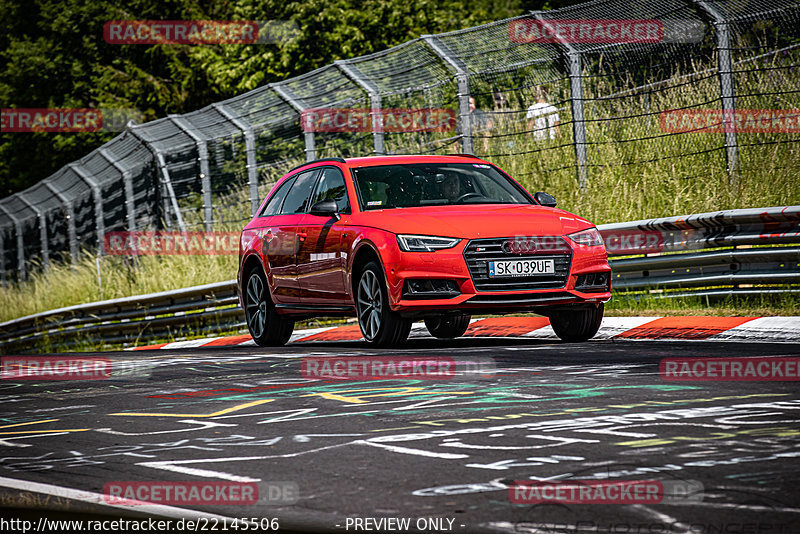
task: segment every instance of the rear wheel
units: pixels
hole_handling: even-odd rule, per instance
[[[286,344],[290,338],[294,328],[294,321],[278,315],[270,298],[265,276],[261,270],[257,268],[250,272],[246,280],[244,296],[245,314],[248,329],[255,343],[260,346],[278,346]]]
[[[550,323],[557,336],[562,340],[568,342],[579,342],[586,341],[594,336],[597,332],[603,319],[604,311],[604,304],[602,303],[596,307],[584,308],[567,311],[558,311],[553,313],[550,317]]]
[[[429,318],[425,319],[425,324],[430,334],[437,338],[446,339],[450,339],[462,336],[466,331],[469,325],[472,315],[466,314],[461,315],[455,315]]]
[[[403,318],[398,314],[390,309],[388,295],[382,271],[379,265],[373,261],[366,265],[361,273],[356,289],[356,304],[359,326],[366,341],[375,346],[393,346],[404,342],[408,337],[411,327],[411,321]]]

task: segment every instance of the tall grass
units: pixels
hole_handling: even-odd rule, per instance
[[[181,288],[233,279],[236,275],[238,256],[173,256],[168,257],[142,256],[132,263],[122,256],[105,256],[100,258],[100,282],[97,275],[96,256],[86,254],[75,265],[55,263],[46,271],[37,270],[25,281],[0,290],[0,322],[48,310],[77,304]]]

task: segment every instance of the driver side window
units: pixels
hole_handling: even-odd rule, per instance
[[[350,213],[350,206],[343,173],[337,168],[333,167],[327,167],[323,169],[314,197],[309,206],[309,207],[321,201],[331,199],[335,200],[337,204],[337,209],[339,213]]]
[[[305,213],[310,207],[310,202],[317,173],[317,169],[313,169],[299,174],[293,184],[284,201],[280,211],[281,214],[294,214]]]

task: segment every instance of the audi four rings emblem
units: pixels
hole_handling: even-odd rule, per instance
[[[534,239],[511,239],[503,242],[502,248],[505,253],[516,254],[531,254],[536,252],[538,247]]]

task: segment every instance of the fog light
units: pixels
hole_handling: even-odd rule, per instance
[[[461,294],[458,284],[454,280],[436,279],[410,279],[405,281],[403,293],[403,298],[412,299],[427,299],[452,298]]]
[[[610,279],[609,274],[605,272],[593,273],[581,275],[577,278],[575,289],[586,292],[605,292],[610,290]]]

